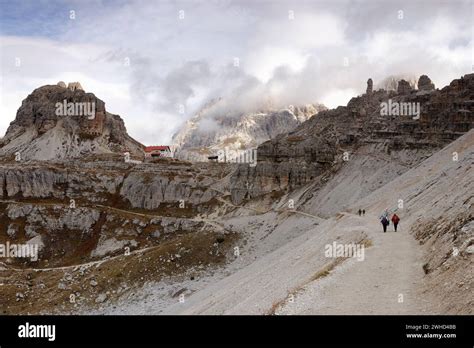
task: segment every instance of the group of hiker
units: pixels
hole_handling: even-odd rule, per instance
[[[392,215],[391,219],[390,218],[388,210],[386,209],[379,218],[381,223],[383,227],[383,233],[387,232],[387,228],[390,224],[390,219],[392,222],[394,226],[394,231],[397,232],[397,228],[400,221],[400,220],[399,216],[395,213]],[[358,215],[361,216],[365,216],[365,209],[359,209],[358,211]]]
[[[393,214],[391,219],[389,221],[389,214],[387,210],[385,210],[383,214],[380,217],[380,221],[383,227],[384,234],[386,232],[391,220],[394,226],[394,231],[397,232],[398,222],[399,224],[400,219],[396,213]]]

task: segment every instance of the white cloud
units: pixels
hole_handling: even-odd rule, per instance
[[[328,3],[279,1],[258,3],[226,1],[204,2],[186,2],[129,1],[116,5],[105,2],[75,3],[77,19],[59,28],[55,38],[1,36],[1,77],[0,134],[6,130],[22,100],[37,87],[59,81],[79,81],[86,90],[94,93],[105,102],[108,110],[122,116],[131,135],[147,144],[168,142],[179,126],[204,104],[213,99],[222,98],[212,113],[251,111],[270,102],[275,105],[322,102],[330,106],[344,105],[351,97],[364,91],[367,78],[372,77],[375,84],[388,75],[409,74],[428,74],[439,87],[470,71],[472,63],[471,11],[469,2],[457,1],[428,6],[423,2],[378,3],[369,1]],[[405,20],[397,20],[396,15],[399,8],[404,8]],[[15,56],[23,59],[21,68],[14,67]],[[240,67],[232,66],[234,56],[240,59]],[[184,104],[185,115],[178,113],[178,104]],[[177,13],[182,8],[186,17],[180,21]],[[288,18],[288,10],[294,11],[294,21]],[[350,66],[342,65],[346,56]],[[129,59],[130,66],[124,66],[125,59]]]
[[[322,96],[320,100],[323,104],[329,108],[336,108],[339,106],[346,106],[348,102],[349,102],[351,98],[357,95],[357,92],[353,89],[338,89],[340,90],[335,90]]]

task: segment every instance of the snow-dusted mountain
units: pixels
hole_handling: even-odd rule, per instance
[[[237,150],[253,148],[279,134],[289,132],[302,123],[326,108],[320,104],[310,104],[302,106],[291,106],[280,109],[274,108],[253,112],[246,112],[234,114],[217,114],[213,109],[215,103],[210,103],[184,124],[182,128],[173,136],[173,143],[176,147],[175,156],[182,159],[198,161],[207,160],[208,156],[215,155],[220,149]]]

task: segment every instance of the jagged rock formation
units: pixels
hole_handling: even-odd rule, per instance
[[[425,90],[430,91],[435,89],[435,87],[434,83],[432,83],[431,79],[426,75],[421,75],[418,81],[418,88],[421,92],[421,90]]]
[[[413,90],[406,81],[401,82],[400,92],[380,90],[351,99],[346,107],[320,112],[317,118],[310,119],[290,133],[280,135],[260,145],[257,152],[258,165],[252,168],[247,164],[241,164],[232,177],[232,198],[234,203],[273,192],[286,192],[309,182],[325,180],[325,176],[331,176],[345,165],[344,153],[349,154],[366,146],[365,152],[391,155],[380,162],[380,168],[371,168],[374,173],[385,173],[380,175],[380,186],[392,179],[393,172],[383,169],[390,157],[398,157],[404,160],[407,168],[423,158],[471,129],[474,125],[474,74],[468,74],[440,90]],[[416,121],[413,116],[381,116],[381,103],[389,101],[399,103],[420,103],[420,118]],[[404,170],[401,165],[396,171]]]
[[[267,110],[255,113],[245,113],[237,115],[222,115],[210,116],[214,103],[204,108],[195,116],[186,122],[182,129],[173,136],[173,143],[177,146],[176,157],[183,159],[197,161],[207,161],[207,157],[216,154],[222,149],[239,150],[255,147],[263,142],[272,138],[281,133],[288,132],[326,107],[320,105],[291,106],[287,109],[275,110]]]
[[[80,83],[78,82],[71,82],[69,83],[67,88],[71,90],[72,91],[78,90],[82,90],[83,92],[83,89]]]
[[[73,158],[83,156],[88,154],[117,153],[129,152],[136,155],[141,155],[143,146],[128,135],[124,124],[120,116],[111,114],[106,111],[104,102],[91,93],[86,93],[78,82],[70,83],[66,89],[64,82],[59,82],[58,85],[47,85],[34,90],[23,102],[17,113],[16,119],[11,123],[4,137],[0,142],[0,156],[11,156],[19,151],[23,160],[43,160]],[[86,111],[93,111],[89,116]]]
[[[369,78],[367,82],[367,86],[366,93],[368,95],[372,94],[373,90],[373,82],[371,78]]]
[[[412,87],[410,85],[408,81],[402,79],[402,80],[399,81],[398,84],[397,90],[398,94],[406,94],[411,92],[412,91]]]

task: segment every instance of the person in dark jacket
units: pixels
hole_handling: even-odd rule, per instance
[[[387,226],[389,225],[389,219],[388,221],[387,217],[383,216],[385,217],[382,217],[381,222],[383,226],[383,228],[384,234],[387,230]]]
[[[360,208],[358,211],[358,215],[361,216],[362,212]]]
[[[393,221],[394,227],[395,232],[397,232],[397,227],[400,220],[400,219],[397,214],[393,214],[392,218],[391,219],[392,223]]]
[[[389,218],[389,214],[388,209],[387,207],[379,218],[381,223],[382,223],[384,232],[385,233],[387,229],[387,227],[390,223]]]
[[[365,209],[362,210],[362,215],[365,216]]]

